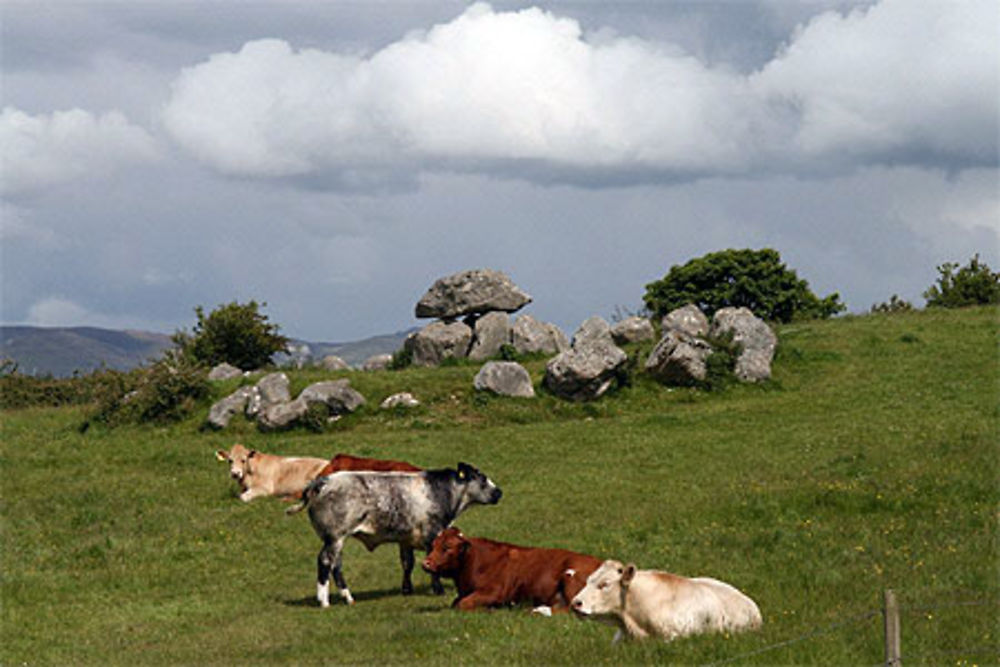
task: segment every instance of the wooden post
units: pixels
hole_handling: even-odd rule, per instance
[[[901,667],[901,643],[899,609],[895,593],[892,589],[885,589],[883,596],[884,632],[885,650],[885,666],[890,667]]]

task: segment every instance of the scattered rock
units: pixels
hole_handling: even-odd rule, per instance
[[[741,344],[742,350],[736,361],[734,372],[737,378],[746,382],[757,382],[769,379],[771,375],[771,364],[777,344],[777,337],[768,325],[747,308],[722,308],[714,314],[711,329],[712,337],[720,337],[731,333],[734,342]]]
[[[270,405],[262,410],[256,419],[260,429],[266,431],[282,430],[290,427],[308,412],[308,402],[300,397],[292,401],[284,402]]]
[[[323,370],[330,371],[348,370],[351,368],[349,364],[340,357],[335,355],[326,355],[321,361],[319,365]]]
[[[209,415],[207,419],[207,424],[213,428],[218,429],[222,429],[227,427],[232,417],[239,412],[245,411],[250,399],[254,394],[254,387],[241,387],[230,395],[216,402],[210,409]]]
[[[570,345],[564,333],[556,325],[542,322],[527,314],[516,317],[511,334],[511,341],[516,351],[520,354],[542,353],[547,354],[555,354],[569,349]]]
[[[405,344],[412,355],[412,361],[414,365],[423,366],[438,366],[445,358],[463,358],[467,356],[472,338],[472,329],[464,323],[455,321],[451,322],[437,321],[428,325],[408,338]]]
[[[393,355],[389,354],[378,354],[370,357],[363,363],[362,370],[371,372],[372,371],[381,371],[389,368],[393,359]]]
[[[260,379],[255,386],[247,410],[248,416],[255,417],[271,406],[276,404],[285,403],[291,400],[289,389],[289,380],[286,374],[281,372],[269,374]]]
[[[602,318],[596,316],[586,320],[576,332],[570,349],[563,351],[547,363],[544,385],[557,396],[576,401],[593,400],[603,395],[614,383],[628,358],[624,351],[615,345],[611,336],[610,327]]]
[[[693,337],[702,337],[707,335],[710,329],[708,319],[700,309],[692,303],[672,311],[661,319],[661,327],[663,334],[673,330],[679,331]]]
[[[677,385],[692,385],[705,380],[707,376],[707,360],[713,348],[705,341],[675,329],[667,331],[663,337],[650,354],[645,365],[646,370],[656,378],[668,384]]]
[[[401,392],[387,397],[380,405],[380,409],[386,410],[398,407],[411,408],[419,406],[420,402],[409,392]]]
[[[491,312],[477,319],[474,324],[472,345],[468,353],[468,358],[479,361],[484,360],[499,354],[503,345],[510,344],[512,330],[508,315],[503,312]]]
[[[611,327],[611,334],[614,342],[620,345],[645,341],[655,339],[654,327],[648,318],[637,316],[632,316],[617,323]]]
[[[299,395],[299,399],[304,401],[309,405],[320,403],[326,405],[332,414],[337,415],[347,413],[352,413],[365,403],[365,397],[350,386],[349,380],[341,379],[342,380],[325,381],[314,383],[305,388]]]
[[[208,379],[211,381],[221,381],[243,376],[243,372],[238,368],[229,364],[224,362],[212,368],[208,375]]]
[[[601,317],[596,315],[589,318],[583,322],[573,336],[571,347],[576,348],[581,348],[597,344],[614,346],[614,341],[611,332],[611,328],[607,321]]]
[[[516,397],[533,398],[535,394],[529,373],[525,368],[516,362],[490,361],[483,366],[474,378],[474,386],[476,390],[492,392],[499,395]]]
[[[437,280],[419,301],[415,310],[417,318],[455,318],[470,314],[496,311],[515,312],[531,301],[531,297],[515,285],[505,273],[489,269],[479,269],[462,272]]]

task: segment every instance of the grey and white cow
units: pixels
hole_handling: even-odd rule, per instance
[[[412,593],[411,575],[414,563],[413,549],[429,551],[435,537],[463,511],[474,504],[497,504],[503,493],[487,476],[469,464],[459,463],[457,469],[442,469],[417,472],[340,472],[314,480],[305,490],[300,504],[286,511],[292,513],[307,507],[313,528],[324,544],[317,558],[317,598],[323,607],[329,606],[329,581],[331,570],[340,595],[350,605],[354,601],[342,574],[341,554],[346,537],[356,537],[371,551],[385,542],[398,542],[403,573],[402,593]],[[431,580],[434,593],[441,594],[445,591],[435,574]]]

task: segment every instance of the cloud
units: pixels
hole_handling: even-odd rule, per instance
[[[15,196],[35,192],[44,188],[96,174],[106,174],[128,164],[148,162],[158,159],[158,149],[155,141],[147,131],[130,123],[121,112],[111,111],[98,115],[78,109],[34,116],[12,107],[5,107],[0,114],[0,189],[5,196]]]
[[[162,118],[170,134],[190,153],[224,173],[260,177],[294,177],[315,186],[317,179],[337,186],[355,179],[365,187],[393,169],[517,173],[543,181],[590,181],[615,174],[614,182],[746,173],[755,170],[793,171],[807,164],[843,163],[845,154],[861,164],[947,158],[959,166],[996,162],[998,49],[991,28],[996,12],[989,0],[949,3],[885,1],[874,7],[821,14],[799,29],[781,52],[758,72],[744,75],[725,66],[709,66],[673,45],[600,33],[585,35],[577,21],[535,8],[503,13],[477,3],[453,20],[410,35],[367,57],[291,47],[285,40],[269,39],[248,42],[236,53],[220,53],[179,74]]]

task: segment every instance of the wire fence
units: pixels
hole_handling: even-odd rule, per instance
[[[768,645],[758,649],[709,663],[705,667],[732,664],[830,634],[852,625],[858,624],[881,616],[884,621],[883,637],[885,646],[885,659],[877,665],[900,665],[904,660],[924,663],[945,660],[986,658],[991,664],[1000,664],[1000,644],[971,646],[958,649],[943,649],[924,651],[914,654],[906,654],[900,650],[900,644],[906,646],[905,635],[901,639],[899,635],[899,615],[925,615],[951,609],[981,608],[988,609],[989,618],[993,619],[993,626],[999,631],[988,637],[1000,643],[1000,596],[993,598],[970,598],[971,595],[982,595],[983,591],[944,591],[936,590],[935,594],[952,596],[958,593],[966,593],[962,598],[951,597],[934,603],[906,604],[897,605],[894,591],[885,591],[883,607],[864,611],[832,624],[816,628],[801,635]],[[896,637],[891,637],[894,624]]]

